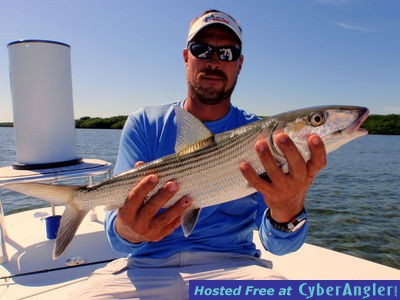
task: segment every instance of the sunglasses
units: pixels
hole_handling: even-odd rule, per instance
[[[231,62],[235,61],[240,57],[241,53],[241,48],[236,47],[232,46],[225,46],[215,47],[205,44],[193,42],[188,44],[188,48],[194,57],[201,59],[208,59],[212,56],[215,51],[219,60],[227,62]]]

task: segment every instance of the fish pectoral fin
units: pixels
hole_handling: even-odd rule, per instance
[[[280,164],[279,166],[284,173],[287,174],[289,173],[289,167],[287,162]]]
[[[75,206],[71,205],[66,205],[64,212],[60,221],[60,226],[57,235],[53,252],[53,259],[58,258],[65,250],[70,243],[76,232],[81,223],[88,212],[88,210],[78,210]]]
[[[266,181],[270,183],[272,182],[267,173],[265,172],[260,174],[259,173],[259,177]]]
[[[191,206],[182,214],[181,219],[181,224],[183,232],[185,237],[188,237],[192,232],[196,224],[200,214],[201,210],[202,209],[194,206]]]

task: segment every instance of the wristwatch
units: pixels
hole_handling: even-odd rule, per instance
[[[303,227],[304,224],[306,223],[307,219],[306,213],[304,207],[303,209],[300,213],[289,221],[284,223],[280,223],[276,221],[271,217],[270,210],[271,209],[267,208],[266,215],[267,220],[269,221],[273,228],[285,232],[294,232],[298,230]]]

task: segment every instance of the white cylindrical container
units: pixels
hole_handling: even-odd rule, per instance
[[[17,163],[13,167],[24,169],[49,166],[55,163],[66,164],[78,161],[75,146],[75,129],[73,105],[70,46],[60,42],[40,40],[20,40],[8,44],[10,67],[10,77],[14,119]]]

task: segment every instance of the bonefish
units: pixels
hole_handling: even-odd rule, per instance
[[[251,164],[258,174],[265,175],[265,171],[254,149],[255,142],[262,139],[266,140],[277,163],[287,172],[287,162],[281,151],[274,143],[274,135],[279,132],[285,132],[296,145],[305,161],[309,160],[310,154],[306,139],[313,134],[319,135],[324,142],[327,153],[331,152],[348,142],[368,133],[359,127],[368,116],[369,112],[367,108],[354,106],[322,106],[297,110],[268,117],[223,133],[214,135],[196,118],[188,112],[178,107],[175,108],[177,135],[175,153],[144,164],[92,186],[68,186],[31,183],[8,184],[2,187],[45,200],[57,205],[65,205],[53,253],[53,259],[62,254],[71,241],[84,217],[94,206],[105,205],[108,210],[122,207],[132,187],[145,176],[156,173],[159,177],[159,182],[149,198],[170,180],[175,180],[179,186],[179,191],[163,206],[168,208],[186,194],[194,200],[182,216],[181,224],[185,238],[191,234],[202,208],[234,200],[256,192],[242,175],[239,169],[240,163],[245,161]]]

